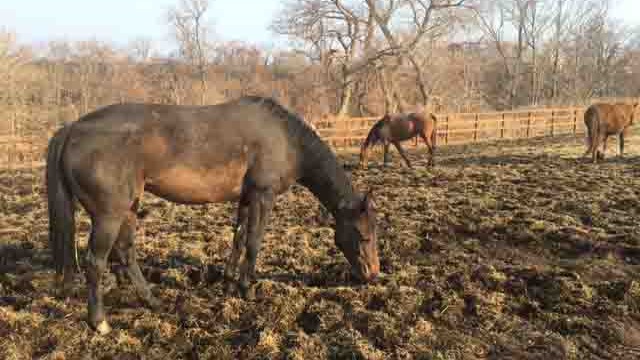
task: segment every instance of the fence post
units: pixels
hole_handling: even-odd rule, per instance
[[[445,125],[446,123],[445,132],[445,145],[448,145],[449,141],[449,115],[446,115],[445,118]]]
[[[552,109],[551,114],[551,137],[554,137],[554,112]]]
[[[528,112],[527,121],[526,134],[526,138],[528,138],[530,137],[531,119],[531,112]]]
[[[473,138],[474,142],[477,142],[478,134],[478,127],[479,117],[478,113],[475,113],[474,122],[474,134]]]
[[[504,139],[505,129],[505,114],[504,111],[501,115],[500,135],[500,139]]]
[[[13,160],[16,165],[16,168],[18,168],[20,164],[20,159],[18,147],[18,139],[16,136],[13,141]]]

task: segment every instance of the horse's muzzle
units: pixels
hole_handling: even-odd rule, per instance
[[[370,283],[376,280],[379,274],[379,266],[376,261],[376,264],[368,265],[370,264],[362,263],[361,267],[356,267],[352,268],[352,272],[355,277],[359,280],[366,283]]]

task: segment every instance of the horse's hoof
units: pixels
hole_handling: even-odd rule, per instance
[[[104,320],[96,327],[96,332],[100,335],[104,336],[110,333],[112,329],[110,325]]]
[[[251,290],[252,290],[251,284],[247,283],[243,283],[239,282],[237,285],[238,292],[240,297],[245,300],[249,300],[253,297],[252,294]]]
[[[238,283],[237,289],[238,287],[239,294],[243,299],[247,299],[249,294],[249,284],[243,283]]]

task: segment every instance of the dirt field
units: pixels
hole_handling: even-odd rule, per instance
[[[86,292],[83,280],[76,283],[77,295],[65,301],[55,298],[47,242],[46,206],[42,197],[41,172],[0,173],[0,359],[252,359],[640,359],[640,136],[630,139],[625,159],[611,159],[597,166],[576,159],[583,153],[583,141],[565,137],[505,144],[439,149],[436,169],[425,168],[419,151],[411,150],[416,169],[405,169],[394,151],[394,167],[380,168],[381,153],[372,155],[371,169],[352,173],[359,188],[372,187],[379,210],[379,245],[383,272],[389,274],[376,285],[363,286],[350,283],[346,261],[334,248],[331,221],[308,191],[298,187],[279,197],[258,262],[259,280],[249,301],[224,295],[220,272],[230,247],[234,204],[193,207],[175,206],[149,196],[143,204],[150,212],[138,234],[139,261],[166,310],[158,314],[141,307],[130,286],[118,289],[112,276],[107,277],[110,288],[105,301],[114,331],[106,337],[95,336],[86,324]],[[79,222],[82,258],[89,224],[84,214]],[[346,163],[356,162],[356,154],[341,154]]]

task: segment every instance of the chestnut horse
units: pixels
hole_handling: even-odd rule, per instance
[[[404,114],[387,114],[373,125],[361,147],[360,160],[360,164],[363,168],[367,167],[369,147],[381,142],[384,147],[383,164],[386,166],[389,160],[388,157],[389,145],[393,144],[396,148],[406,163],[407,167],[412,167],[400,143],[409,139],[420,136],[428,147],[429,157],[428,165],[434,166],[434,155],[436,139],[436,118],[433,114],[429,114],[427,118],[423,113],[408,113]]]
[[[584,120],[587,131],[586,136],[587,150],[584,155],[591,154],[593,163],[596,163],[598,158],[604,158],[606,148],[607,138],[612,135],[618,136],[618,152],[619,156],[623,156],[624,148],[624,138],[628,133],[630,127],[634,122],[634,116],[637,109],[638,103],[632,105],[626,104],[606,104],[593,104],[585,111]],[[597,149],[602,144],[602,153]]]
[[[121,104],[108,106],[91,113],[57,131],[49,143],[47,159],[47,184],[49,215],[49,235],[58,277],[62,277],[62,291],[66,290],[72,281],[75,267],[74,213],[76,199],[91,216],[92,228],[88,247],[86,276],[88,284],[88,321],[101,335],[110,331],[104,312],[101,279],[111,255],[122,263],[140,298],[153,309],[158,306],[137,263],[134,241],[137,212],[144,190],[173,202],[187,204],[198,204],[239,201],[232,251],[224,270],[228,285],[236,270],[243,248],[247,251],[240,268],[238,286],[244,295],[254,275],[256,260],[265,229],[276,195],[285,191],[295,182],[307,187],[335,217],[335,243],[347,259],[355,276],[365,282],[374,279],[380,270],[376,241],[376,220],[372,196],[359,194],[332,151],[304,121],[271,99],[258,97],[245,97],[240,99],[212,106],[185,106],[146,104]]]

